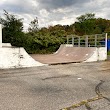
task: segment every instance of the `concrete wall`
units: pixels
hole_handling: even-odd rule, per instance
[[[29,56],[25,50],[23,49],[25,48],[8,48],[4,47],[6,48],[0,48],[0,67],[1,69],[8,68],[15,68],[30,67],[38,66],[42,66],[45,65],[41,63],[36,61],[30,56]]]
[[[105,47],[102,47],[98,48],[98,60],[100,61],[108,59],[107,58],[107,48]]]
[[[85,62],[91,62],[98,61],[98,48],[94,47],[95,48],[96,48],[94,52],[93,50],[93,53],[89,58],[84,61]],[[91,47],[90,46],[90,48],[91,48]]]
[[[93,47],[95,48],[96,48],[96,49],[91,56],[91,57],[84,61],[85,62],[89,62],[98,61],[102,61],[107,59],[107,47],[98,47],[100,48],[96,47]],[[67,44],[64,46],[69,47],[73,47],[73,45],[71,44]],[[87,47],[90,48],[92,47]]]
[[[84,62],[88,62],[99,61],[103,61],[107,59],[107,48],[105,47],[98,47],[100,48],[95,48],[97,49],[93,52],[93,56],[92,54],[91,57]]]

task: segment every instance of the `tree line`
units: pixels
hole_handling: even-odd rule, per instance
[[[101,18],[96,18],[94,13],[89,13],[82,15],[78,17],[76,22],[70,25],[60,25],[60,24],[53,26],[38,28],[38,21],[37,17],[31,21],[29,25],[28,32],[23,32],[23,19],[18,19],[15,15],[11,14],[4,10],[4,17],[0,17],[0,23],[3,24],[3,42],[6,43],[10,42],[13,45],[11,46],[24,47],[28,53],[51,53],[57,50],[61,44],[65,44],[66,42],[66,36],[71,34],[80,35],[81,35],[100,34],[105,32],[109,34],[110,32],[110,20],[105,19]]]

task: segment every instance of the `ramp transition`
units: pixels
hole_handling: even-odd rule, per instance
[[[2,47],[1,49],[0,47],[0,54],[1,52],[0,57],[0,69],[11,68],[15,68],[30,67],[38,66],[42,66],[45,65],[35,60],[30,56],[29,55],[25,50],[25,49],[21,47],[19,48],[6,47]]]
[[[34,54],[30,55],[33,56],[31,57],[38,61],[44,64],[60,64],[67,63],[82,62],[89,62],[101,60],[98,58],[99,55],[97,54],[99,53],[98,50],[100,50],[96,47],[74,47],[63,45],[61,45],[59,49],[54,54],[46,55],[38,55]],[[105,56],[102,60],[105,60],[106,58]],[[106,53],[104,53],[105,51],[102,52],[106,55]]]

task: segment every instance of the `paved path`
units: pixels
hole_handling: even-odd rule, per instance
[[[105,81],[99,88],[100,93],[105,97],[99,100],[88,103],[90,107],[91,108],[88,108],[84,105],[81,106],[77,108],[70,110],[110,110],[110,100],[109,102],[110,96],[110,61],[105,61],[107,62],[86,63],[80,63],[61,65],[47,66],[32,68],[16,69],[4,70],[0,70],[0,110],[59,110],[66,107],[69,107],[74,104],[80,103],[81,101],[89,99],[94,97],[97,96],[95,87],[96,88],[99,83],[100,85],[100,80]]]

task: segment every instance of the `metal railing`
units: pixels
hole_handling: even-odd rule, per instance
[[[67,44],[71,44],[76,47],[106,47],[107,45],[107,33],[103,33],[105,34],[101,34],[89,35],[80,36],[74,35],[68,35],[67,38]]]

